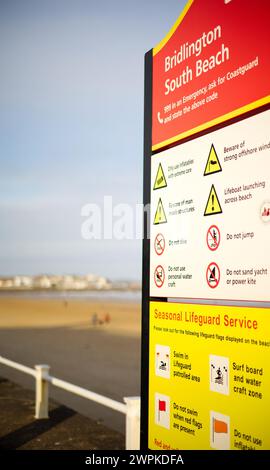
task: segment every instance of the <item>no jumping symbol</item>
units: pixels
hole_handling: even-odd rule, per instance
[[[220,244],[220,239],[221,237],[219,228],[215,225],[212,225],[208,230],[206,239],[208,248],[212,251],[216,251]]]

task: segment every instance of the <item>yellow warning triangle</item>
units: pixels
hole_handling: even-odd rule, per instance
[[[204,216],[212,215],[222,213],[222,209],[216,192],[214,185],[212,185],[208,199],[205,209]]]
[[[155,215],[154,221],[154,225],[165,223],[167,222],[166,214],[165,213],[162,202],[161,197],[158,202],[158,203]]]
[[[165,177],[161,163],[159,163],[158,169],[154,185],[153,190],[160,189],[167,186],[166,178]]]
[[[211,147],[206,165],[204,173],[204,176],[222,171],[222,168],[217,155],[214,145],[212,143]]]

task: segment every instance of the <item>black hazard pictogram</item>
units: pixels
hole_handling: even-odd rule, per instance
[[[205,216],[213,215],[222,213],[222,210],[221,205],[219,201],[215,187],[212,184],[210,191],[206,206],[205,208],[204,215]]]
[[[161,164],[160,162],[158,168],[154,185],[153,190],[161,189],[162,188],[167,187],[167,184],[164,172]]]
[[[161,198],[160,197],[158,203],[157,208],[155,214],[154,221],[154,225],[163,224],[163,223],[167,223],[167,220],[165,212]]]
[[[211,148],[208,157],[204,173],[204,177],[205,176],[219,172],[223,171],[215,148],[213,144],[212,143]]]

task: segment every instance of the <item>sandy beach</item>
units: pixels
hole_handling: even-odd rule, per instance
[[[78,300],[46,299],[0,296],[0,355],[32,367],[36,364],[49,364],[53,375],[122,402],[123,397],[140,395],[140,303],[104,299]],[[124,417],[118,413],[57,389],[51,388],[50,395],[62,403],[117,430],[124,431]],[[29,388],[34,388],[33,379],[19,372],[0,365],[1,375]]]

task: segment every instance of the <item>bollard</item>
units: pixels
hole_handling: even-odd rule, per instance
[[[124,400],[126,404],[127,408],[126,419],[126,450],[140,450],[140,397],[125,397]]]
[[[44,419],[49,417],[48,414],[49,389],[49,384],[47,380],[49,373],[50,366],[46,365],[35,365],[36,373],[36,392],[35,415],[35,419]]]

